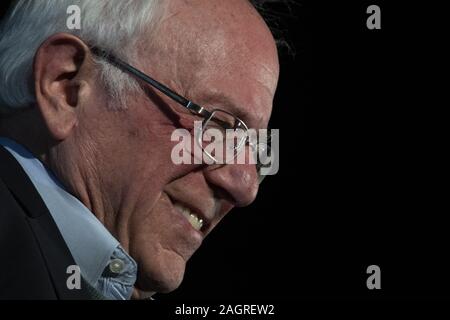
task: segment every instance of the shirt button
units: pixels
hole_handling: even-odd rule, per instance
[[[109,267],[110,271],[115,274],[120,274],[123,270],[125,266],[123,261],[119,259],[115,259],[110,262]]]

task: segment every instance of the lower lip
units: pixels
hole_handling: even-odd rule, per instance
[[[174,207],[171,199],[170,200],[172,204],[172,212],[177,216],[178,220],[179,223],[182,229],[181,232],[182,232],[187,235],[191,239],[198,244],[201,244],[204,238],[202,233],[193,228],[189,221],[187,220],[185,216]]]

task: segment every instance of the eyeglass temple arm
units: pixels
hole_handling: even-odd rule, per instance
[[[110,63],[140,79],[144,81],[160,91],[169,97],[176,102],[180,104],[191,111],[191,112],[206,116],[209,116],[209,112],[205,109],[180,95],[164,85],[125,62],[111,54],[102,49],[95,47],[90,48],[94,54],[99,57],[107,59]]]

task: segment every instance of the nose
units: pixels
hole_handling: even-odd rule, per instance
[[[244,207],[250,205],[256,198],[259,186],[257,173],[255,165],[245,164],[231,164],[218,167],[212,166],[205,168],[205,177],[208,182],[228,193],[232,198],[236,207]]]

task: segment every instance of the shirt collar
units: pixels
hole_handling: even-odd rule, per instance
[[[68,247],[84,278],[92,285],[96,284],[105,268],[108,264],[113,253],[119,245],[119,243],[89,209],[76,198],[67,192],[55,176],[35,157],[26,149],[12,140],[0,137],[0,144],[8,150],[16,159],[29,177],[45,203],[48,209]]]

